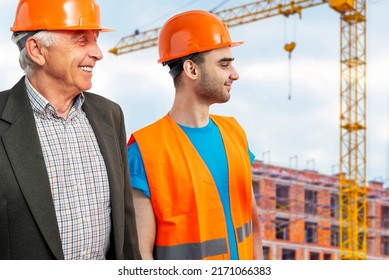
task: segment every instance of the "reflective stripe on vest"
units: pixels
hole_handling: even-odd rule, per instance
[[[156,246],[156,255],[157,259],[165,259],[192,260],[198,260],[213,256],[220,255],[228,253],[227,246],[225,238],[219,238],[221,239],[209,240],[199,243],[194,243],[182,244],[171,246]]]
[[[248,237],[252,234],[252,221],[249,221],[249,222],[240,227],[236,229],[238,237],[238,242],[240,243],[242,242]]]

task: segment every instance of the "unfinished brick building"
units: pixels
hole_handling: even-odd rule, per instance
[[[339,259],[339,187],[338,176],[324,175],[312,170],[300,170],[265,164],[261,161],[255,161],[253,165],[253,186],[261,218],[263,234],[264,259],[287,260],[293,259],[300,260],[328,260]],[[367,232],[367,259],[389,259],[389,189],[384,189],[383,182],[369,182],[368,187],[367,210],[368,227]]]

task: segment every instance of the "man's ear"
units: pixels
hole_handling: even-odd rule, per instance
[[[189,78],[194,80],[198,78],[199,70],[198,65],[193,62],[194,61],[187,59],[183,64],[183,71]]]
[[[46,48],[40,41],[33,37],[29,37],[26,42],[25,47],[27,53],[31,59],[33,61],[37,64],[41,66],[43,66],[46,60],[45,58],[45,54],[47,50]]]

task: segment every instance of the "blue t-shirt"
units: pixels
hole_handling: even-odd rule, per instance
[[[192,128],[180,125],[179,125],[186,134],[204,161],[213,177],[218,190],[223,207],[226,220],[231,259],[238,259],[237,246],[235,234],[231,216],[229,194],[228,175],[228,164],[224,147],[224,144],[219,129],[211,119],[207,126],[200,128]],[[135,142],[128,147],[128,158],[131,182],[133,187],[143,192],[146,196],[150,198],[150,192],[144,167],[139,148],[136,142]],[[254,161],[254,155],[249,151],[248,151],[251,163]]]

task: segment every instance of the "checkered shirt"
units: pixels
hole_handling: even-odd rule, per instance
[[[84,112],[81,107],[84,101],[84,97],[82,93],[77,97],[67,119],[58,116],[54,107],[39,93],[35,90],[26,77],[26,87],[34,115],[49,179],[51,187],[51,191],[58,223],[64,256],[66,260],[77,259],[104,259],[109,246],[109,241],[111,226],[110,212],[111,213],[108,177],[104,161],[92,128]]]

